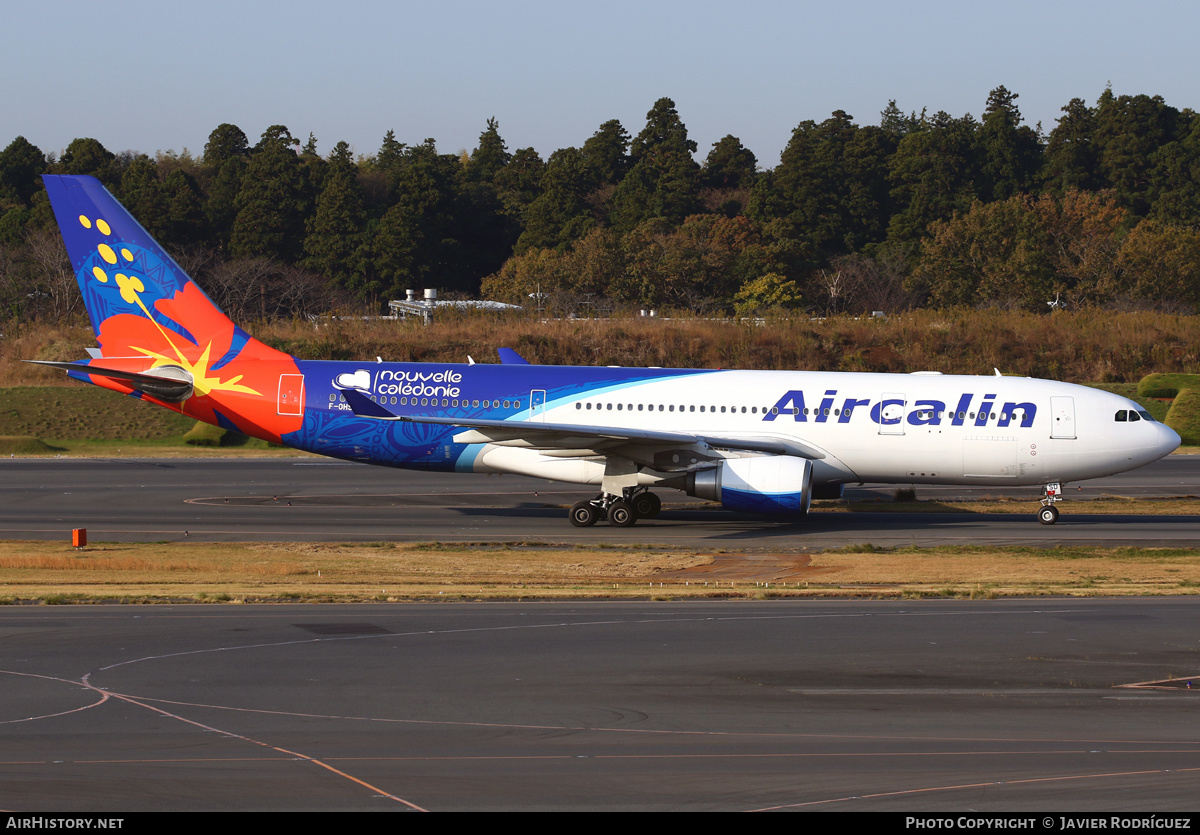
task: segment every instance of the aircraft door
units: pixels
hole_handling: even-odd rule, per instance
[[[1050,437],[1060,439],[1076,439],[1074,402],[1072,396],[1051,396],[1051,406],[1052,420]]]
[[[532,421],[543,422],[544,420],[546,397],[546,390],[531,390],[530,395],[529,419]]]
[[[877,407],[872,410],[872,417],[877,419],[879,427],[878,434],[899,435],[904,435],[905,395],[898,393],[884,393]]]
[[[280,374],[277,403],[277,414],[284,416],[298,416],[303,414],[304,404],[304,378],[302,374]]]

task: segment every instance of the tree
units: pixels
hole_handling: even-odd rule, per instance
[[[1097,305],[1111,300],[1118,291],[1119,270],[1117,259],[1129,214],[1124,208],[1120,207],[1111,191],[1097,192],[1070,190],[1061,196],[1041,195],[1034,205],[1040,225],[1046,233],[1046,244],[1064,299],[1075,305]]]
[[[921,243],[921,257],[913,273],[914,282],[928,291],[933,302],[938,305],[970,305],[985,304],[1014,305],[1040,311],[1056,292],[1056,276],[1047,234],[1029,197],[1017,196],[1007,200],[986,204],[975,201],[967,212],[946,221],[934,221],[929,228],[930,236]]]
[[[893,145],[890,136],[878,127],[859,128],[844,111],[835,111],[830,118],[818,124],[808,119],[797,126],[771,177],[760,180],[752,194],[748,214],[761,221],[786,220],[793,228],[796,236],[806,241],[825,258],[859,249],[866,244],[883,239],[889,201],[886,164]]]
[[[471,155],[467,167],[468,179],[475,182],[482,181],[489,183],[493,181],[497,173],[507,165],[511,158],[504,141],[499,134],[497,121],[494,117],[487,120],[487,126],[480,136],[479,145]]]
[[[611,229],[601,226],[595,226],[574,244],[567,255],[566,264],[572,290],[584,297],[596,298],[606,296],[609,288],[626,273],[626,262],[620,239]]]
[[[735,295],[735,308],[738,315],[745,316],[773,310],[790,310],[803,307],[805,302],[802,290],[795,281],[776,273],[769,273],[744,284]]]
[[[686,129],[679,117],[673,101],[662,97],[648,113],[646,126],[633,141],[631,148],[632,167],[615,191],[612,221],[617,230],[627,232],[648,218],[660,218],[677,225],[699,209],[698,186],[699,167],[692,157],[697,149],[696,143],[688,138]]]
[[[47,163],[45,156],[39,149],[22,136],[17,136],[0,154],[0,209],[4,208],[6,203],[28,206],[34,193],[41,188],[40,175],[46,171]]]
[[[380,150],[376,156],[375,161],[377,166],[386,170],[397,168],[402,164],[405,151],[407,147],[404,143],[397,142],[394,131],[389,129],[385,135]]]
[[[330,156],[328,168],[321,191],[317,198],[315,213],[307,220],[304,244],[305,259],[301,264],[343,287],[356,288],[363,272],[357,261],[361,258],[360,249],[366,217],[362,192],[357,181],[357,173],[348,143],[339,141]]]
[[[706,159],[700,175],[702,185],[707,189],[703,196],[705,205],[711,210],[727,216],[734,216],[742,213],[748,201],[750,188],[758,177],[756,156],[749,150],[745,148],[737,137],[728,135],[713,145]]]
[[[1071,189],[1092,190],[1099,188],[1100,178],[1095,143],[1095,113],[1081,98],[1073,98],[1062,110],[1064,115],[1059,118],[1057,126],[1051,133],[1045,151],[1041,179],[1049,189],[1059,195]]]
[[[1041,146],[1037,135],[1027,126],[1021,125],[1022,117],[1015,103],[1018,95],[1001,86],[991,91],[977,135],[977,144],[980,169],[979,192],[985,201],[1005,199],[1029,191],[1040,164]]]
[[[919,118],[915,112],[907,116],[898,108],[895,100],[889,100],[888,106],[881,112],[880,128],[897,143],[909,133],[920,128],[924,120],[924,112]]]
[[[244,179],[235,199],[236,216],[231,230],[230,251],[234,257],[277,257],[289,262],[297,261],[303,255],[304,223],[310,202],[309,181],[303,166],[295,151],[298,144],[285,126],[277,125],[266,129],[249,162]]]
[[[246,135],[238,126],[228,123],[223,123],[211,132],[206,143],[203,154],[203,164],[213,171],[218,171],[229,160],[234,158],[245,159],[249,156],[249,143]]]
[[[201,191],[194,178],[181,169],[175,169],[169,173],[161,185],[161,191],[166,208],[165,229],[165,241],[180,246],[198,244],[208,237],[209,232],[206,222]]]
[[[1189,226],[1200,226],[1200,118],[1192,114],[1187,120],[1190,126],[1181,139],[1162,145],[1153,156],[1149,197],[1152,203],[1151,216],[1157,220]]]
[[[165,239],[166,227],[166,207],[155,163],[143,154],[134,159],[126,168],[122,175],[120,193],[121,201],[126,207],[156,239]]]
[[[1145,216],[1150,208],[1148,196],[1153,155],[1162,146],[1174,140],[1179,113],[1174,108],[1167,106],[1160,96],[1114,96],[1110,88],[1101,96],[1096,109],[1096,144],[1100,171],[1105,186],[1113,188],[1119,201],[1136,215]]]
[[[513,304],[525,305],[529,303],[529,296],[536,294],[546,295],[569,288],[571,275],[563,254],[553,249],[533,248],[507,260],[499,271],[488,276],[482,280],[481,292],[486,298]]]
[[[976,121],[968,114],[958,120],[943,112],[939,112],[903,138],[889,161],[889,178],[892,185],[891,196],[897,206],[888,223],[888,239],[899,242],[914,241],[924,236],[927,228],[933,221],[949,219],[956,211],[966,211],[976,197],[976,182],[979,175],[975,147]]]
[[[547,167],[534,148],[523,148],[514,152],[508,163],[495,175],[494,184],[505,214],[521,228],[525,226],[527,213],[531,205],[541,193],[540,183]]]
[[[587,198],[594,188],[595,183],[579,150],[569,147],[555,152],[547,163],[540,185],[540,194],[530,205],[526,214],[525,228],[517,242],[515,250],[518,254],[532,248],[556,248],[561,250],[585,234],[595,222]]]
[[[584,166],[598,187],[606,185],[615,186],[623,179],[630,165],[629,154],[630,136],[617,119],[604,122],[594,134],[584,144],[581,149]]]
[[[757,161],[753,152],[745,148],[737,137],[728,134],[713,145],[705,161],[702,171],[702,180],[706,186],[716,189],[733,189],[751,186],[757,173]]]
[[[1200,305],[1200,233],[1194,229],[1163,223],[1153,220],[1144,220],[1127,235],[1121,247],[1118,263],[1122,271],[1122,291],[1138,300],[1176,308],[1182,305],[1190,309]]]
[[[54,169],[56,173],[72,175],[93,175],[111,189],[119,180],[116,162],[116,155],[109,151],[95,138],[77,138],[67,146]]]
[[[458,182],[461,165],[454,155],[438,155],[433,139],[427,139],[423,144],[406,149],[403,161],[396,172],[396,202],[384,215],[376,227],[371,245],[371,276],[379,291],[393,298],[406,288],[437,287],[448,290],[475,291],[478,278],[468,270],[468,258],[460,236],[470,232],[470,225],[463,222]]]
[[[204,204],[204,211],[209,230],[218,244],[224,247],[228,247],[234,223],[237,216],[237,198],[247,171],[247,162],[238,156],[232,156],[224,161],[209,186],[207,200]]]

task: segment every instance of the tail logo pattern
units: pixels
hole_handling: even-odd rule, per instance
[[[173,317],[154,314],[142,297],[148,286],[137,274],[163,273],[165,266],[154,253],[136,245],[124,242],[117,243],[119,250],[105,242],[97,245],[94,253],[81,271],[81,283],[92,286],[91,297],[101,304],[104,315],[100,320],[98,338],[107,355],[114,349],[153,360],[148,369],[169,365],[180,366],[191,375],[196,394],[206,395],[214,391],[227,391],[261,396],[261,391],[241,383],[244,375],[238,374],[226,380],[212,374],[215,362],[231,359],[228,355],[233,346],[228,344],[220,357],[212,358],[213,339],[203,346]],[[180,297],[200,296],[181,305],[189,317],[196,316],[193,306],[213,305],[203,294],[188,292],[195,287],[189,282],[170,299],[162,298],[153,304],[156,311],[170,310]],[[111,227],[102,217],[93,221],[85,215],[79,215],[79,222],[86,229],[94,228],[106,237],[111,235]],[[88,279],[88,275],[104,287],[97,287]],[[172,332],[186,338],[182,341],[172,337]],[[235,329],[226,324],[231,337]],[[140,311],[143,316],[137,316],[130,308]]]

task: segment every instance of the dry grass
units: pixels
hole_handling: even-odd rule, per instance
[[[951,513],[1026,514],[1032,517],[1039,507],[1039,500],[1033,496],[1035,488],[1030,488],[1031,497],[1027,499],[1015,498],[993,498],[965,501],[862,501],[856,502],[834,501],[815,501],[813,508],[820,511],[847,512]],[[1090,497],[1083,499],[1074,499],[1067,493],[1068,501],[1058,506],[1064,514],[1089,515],[1122,515],[1157,516],[1200,515],[1200,497],[1190,495],[1165,498],[1136,498],[1116,496]]]
[[[479,313],[445,314],[432,326],[362,318],[326,319],[316,325],[307,321],[277,321],[250,326],[251,332],[273,346],[306,359],[369,359],[378,355],[393,361],[465,362],[468,353],[480,362],[495,362],[495,347],[513,347],[533,363],[554,364],[909,372],[919,370],[989,374],[994,366],[1006,373],[1073,381],[1135,382],[1149,372],[1200,372],[1200,318],[1152,313],[1120,313],[1090,310],[1042,315],[1008,311],[963,309],[944,311],[918,310],[880,320],[837,317],[821,320],[795,318],[746,321],[684,317],[542,320],[529,316]],[[77,325],[11,325],[0,340],[0,385],[68,385],[65,374],[21,363],[26,359],[75,359],[85,355],[84,347],[95,344],[89,329],[81,320]]]
[[[1190,595],[1200,590],[1200,549],[1011,548],[963,547],[880,549],[866,544],[815,554],[746,551],[699,552],[656,546],[596,549],[549,545],[335,544],[226,544],[180,543],[94,545],[77,552],[64,543],[7,542],[0,545],[1,602],[235,602],[472,600],[538,598],[636,598],[848,596],[852,597],[1088,595]]]
[[[903,596],[997,597],[1043,595],[1104,596],[1196,594],[1200,589],[1200,549],[1066,547],[1049,549],[1013,547],[961,547],[881,549],[851,545],[835,553],[827,552],[814,559],[813,568],[826,568],[830,579],[836,578],[844,590],[855,588]]]

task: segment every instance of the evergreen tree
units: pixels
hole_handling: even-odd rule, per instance
[[[198,185],[193,177],[181,169],[174,169],[162,183],[160,189],[166,212],[164,224],[165,232],[165,241],[178,245],[198,244],[209,236],[204,210],[203,197]]]
[[[662,97],[648,113],[646,126],[634,140],[631,146],[632,167],[615,191],[612,221],[619,231],[628,232],[648,218],[661,218],[676,226],[699,209],[699,167],[692,157],[698,146],[690,139],[671,99]]]
[[[763,179],[755,188],[748,213],[759,221],[785,220],[794,230],[794,235],[803,239],[825,258],[859,249],[868,242],[881,240],[884,236],[888,205],[887,159],[894,146],[891,136],[881,129],[871,126],[860,129],[844,111],[836,111],[820,125],[808,119],[796,128],[771,177]]]
[[[1149,210],[1148,194],[1153,155],[1162,146],[1174,140],[1179,111],[1166,105],[1160,96],[1151,97],[1146,95],[1115,97],[1110,88],[1101,96],[1096,109],[1096,143],[1099,165],[1105,187],[1113,187],[1120,202],[1139,216],[1144,216]]]
[[[895,100],[889,100],[888,106],[881,112],[880,128],[886,133],[897,143],[908,134],[919,128],[924,120],[924,111],[919,118],[914,112],[906,116],[898,107]]]
[[[943,112],[939,112],[901,140],[889,163],[889,178],[893,186],[891,196],[898,208],[889,221],[888,238],[896,242],[915,241],[924,236],[927,227],[932,221],[949,219],[956,211],[966,211],[976,198],[976,182],[979,176],[975,147],[975,140],[978,124],[969,113],[958,120]]]
[[[1062,110],[1064,115],[1058,119],[1057,127],[1050,134],[1045,151],[1041,179],[1049,190],[1057,194],[1062,194],[1072,189],[1094,190],[1100,187],[1100,178],[1095,143],[1095,113],[1081,98],[1073,98]]]
[[[702,171],[702,180],[706,186],[716,189],[734,189],[752,186],[757,172],[757,161],[753,152],[745,148],[737,137],[728,135],[714,144],[705,161]]]
[[[630,165],[629,155],[630,137],[619,121],[614,119],[605,122],[599,128],[584,144],[581,149],[584,165],[592,179],[598,187],[606,185],[615,186],[623,179]]]
[[[119,181],[119,176],[116,155],[109,151],[95,138],[77,138],[70,143],[63,153],[54,169],[54,173],[73,175],[92,175],[112,190]]]
[[[546,165],[533,147],[516,150],[506,165],[495,175],[494,184],[505,213],[512,220],[516,223],[518,229],[525,227],[528,209],[541,193],[540,182],[545,173]]]
[[[234,158],[245,159],[249,156],[249,143],[246,134],[235,125],[223,123],[211,132],[205,146],[203,156],[203,164],[212,171],[218,171],[229,160]]]
[[[366,218],[363,196],[357,181],[357,173],[348,144],[339,141],[331,154],[322,190],[317,198],[315,214],[308,221],[304,248],[306,256],[303,265],[344,287],[358,289],[363,272],[357,261],[361,256],[359,250]]]
[[[22,136],[17,136],[0,154],[0,211],[6,204],[28,206],[34,193],[41,188],[40,175],[46,171],[47,163],[45,156],[37,147],[30,143]]]
[[[158,176],[157,166],[145,154],[137,156],[126,168],[121,177],[120,199],[124,205],[155,238],[166,239],[166,206]]]
[[[371,249],[372,285],[389,298],[398,297],[404,289],[435,287],[445,290],[475,292],[479,276],[472,276],[467,269],[468,259],[460,236],[470,233],[470,226],[463,223],[458,181],[461,166],[456,156],[437,154],[433,139],[427,139],[424,144],[407,149],[397,175],[396,202],[383,216],[375,229]]]
[[[572,146],[555,152],[550,158],[540,184],[541,193],[531,204],[526,215],[525,227],[516,244],[515,253],[519,254],[533,248],[555,248],[562,250],[586,233],[594,223],[590,204],[586,201],[596,184],[581,152]]]
[[[376,156],[375,162],[378,167],[385,170],[397,169],[402,164],[405,151],[408,146],[397,141],[393,130],[388,130],[383,140],[380,150]]]
[[[230,240],[230,252],[235,258],[276,257],[292,263],[303,254],[304,223],[309,203],[309,181],[302,163],[294,151],[298,144],[286,127],[277,125],[266,129],[255,149],[235,200],[236,216],[233,223]]]
[[[1186,118],[1189,128],[1181,139],[1165,144],[1154,153],[1149,196],[1153,204],[1152,217],[1165,222],[1200,228],[1200,117],[1187,113]],[[1186,115],[1181,114],[1181,122]]]
[[[208,198],[204,205],[204,212],[209,230],[215,242],[222,247],[228,247],[237,213],[237,197],[247,171],[247,162],[239,156],[232,156],[222,163],[208,189]]]
[[[979,191],[984,201],[1001,200],[1029,191],[1040,164],[1041,148],[1037,135],[1027,126],[1021,124],[1021,114],[1015,103],[1018,95],[1001,86],[991,91],[977,136],[978,157],[980,161]]]
[[[389,130],[384,137],[380,150],[372,157],[360,164],[360,180],[364,195],[364,204],[369,218],[376,220],[381,217],[394,202],[399,173],[404,164],[407,145],[396,140],[394,131]]]
[[[461,236],[463,267],[467,274],[473,277],[470,283],[473,292],[475,281],[499,268],[512,251],[521,231],[519,218],[511,215],[502,201],[496,181],[497,176],[506,168],[512,158],[499,132],[497,119],[491,117],[481,135],[478,148],[460,165],[460,203],[458,211],[460,220],[471,230],[471,234]]]
[[[471,155],[467,167],[468,180],[475,182],[492,182],[498,172],[506,166],[511,158],[504,141],[499,134],[497,121],[494,117],[488,119],[486,128],[480,135],[479,145]]]

